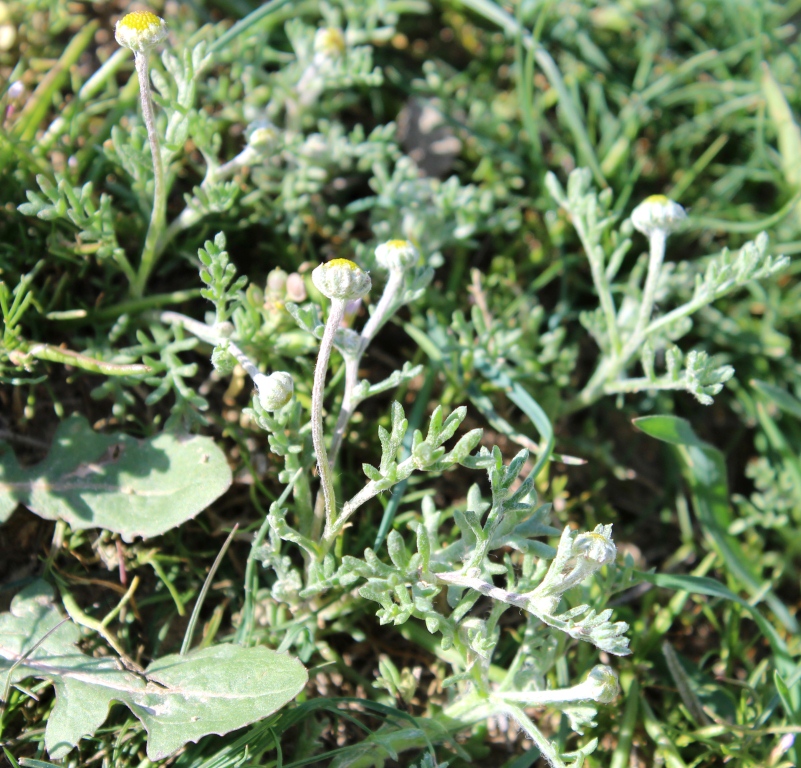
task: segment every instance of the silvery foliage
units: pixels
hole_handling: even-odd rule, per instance
[[[35,216],[46,221],[64,220],[73,225],[77,230],[76,242],[82,243],[86,252],[93,252],[98,260],[111,259],[119,259],[124,253],[118,242],[113,226],[112,198],[105,193],[95,200],[93,185],[90,181],[81,186],[72,186],[63,173],[55,173],[55,185],[43,174],[37,175],[36,179],[42,194],[29,190],[25,191],[29,201],[19,206],[19,210],[26,215]]]
[[[361,557],[346,555],[340,559],[301,531],[305,521],[285,508],[269,510],[270,538],[256,555],[275,574],[268,601],[288,607],[298,621],[333,590],[343,606],[359,599],[375,603],[379,623],[400,626],[415,618],[424,624],[429,634],[439,638],[439,651],[453,669],[443,684],[475,698],[476,711],[487,717],[504,710],[506,696],[546,690],[548,676],[566,642],[581,640],[615,656],[628,654],[627,624],[613,621],[611,611],[595,601],[575,603],[577,594],[589,595],[585,588],[593,575],[616,559],[610,526],[599,526],[590,534],[564,528],[555,549],[545,540],[561,533],[550,525],[550,505],[539,503],[532,473],[525,477],[529,453],[523,450],[505,465],[499,448],[475,450],[483,431],[467,431],[449,451],[445,444],[455,438],[467,414],[463,407],[446,416],[441,406],[433,412],[426,432],[414,431],[409,455],[401,459],[408,423],[400,403],[393,403],[390,430],[378,427],[382,453],[379,465],[364,464],[365,486],[341,507],[343,517],[363,508],[364,503],[417,473],[438,474],[457,465],[486,473],[491,495],[484,499],[478,484],[470,486],[465,504],[450,510],[438,509],[432,496],[424,496],[418,514],[403,528],[391,530],[383,554],[367,548]],[[253,417],[270,432],[270,448],[287,460],[281,479],[288,480],[296,469],[313,462],[296,403],[274,414],[265,414],[254,400]],[[500,637],[499,620],[509,609],[525,613],[524,637],[500,687],[489,678]],[[577,732],[593,722],[596,702],[584,700],[559,703]],[[395,751],[413,748],[415,742],[384,734]],[[302,549],[308,567],[299,568],[286,544],[294,544]],[[472,721],[463,713],[465,725]]]
[[[659,311],[649,314],[640,326],[645,276],[649,263],[647,254],[638,261],[625,282],[616,282],[619,270],[631,246],[632,223],[627,220],[616,230],[617,217],[612,208],[612,193],[609,189],[597,194],[591,187],[591,173],[584,168],[570,173],[565,190],[552,172],[546,176],[546,184],[551,195],[570,217],[593,269],[593,277],[602,307],[581,314],[580,320],[600,348],[601,355],[595,373],[576,401],[581,405],[589,404],[604,394],[659,390],[683,390],[693,394],[702,404],[709,404],[735,372],[731,366],[718,364],[704,349],[685,353],[675,344],[693,328],[692,314],[751,281],[767,278],[785,268],[789,262],[785,256],[775,257],[769,254],[767,236],[763,233],[734,253],[725,249],[716,255],[693,263],[684,262],[678,270],[671,264],[661,264],[654,299]],[[639,357],[644,376],[636,377],[627,375]],[[606,298],[614,308],[614,327],[610,327],[609,315],[602,306]],[[683,301],[669,311],[662,311],[678,295]],[[663,374],[656,370],[661,359],[666,370]],[[552,214],[549,219],[553,227],[555,220]]]
[[[333,117],[362,96],[359,91],[380,85],[385,75],[373,60],[374,45],[384,45],[395,35],[399,14],[425,12],[425,3],[368,4],[345,0],[321,4],[322,19],[316,26],[298,17],[285,25],[292,51],[255,46],[248,36],[236,41],[231,52],[209,54],[208,42],[216,32],[211,26],[197,32],[191,44],[152,55],[150,74],[155,89],[156,123],[169,187],[187,166],[200,177],[184,198],[184,206],[170,219],[156,246],[156,258],[182,242],[178,236],[212,215],[224,214],[232,220],[288,231],[296,240],[312,235],[349,240],[349,233],[370,223],[378,239],[426,234],[429,266],[442,264],[441,249],[487,231],[517,227],[518,215],[514,206],[503,206],[503,195],[483,183],[463,184],[455,175],[445,180],[425,177],[396,141],[396,125],[390,121],[367,132],[360,124],[347,128]],[[91,184],[73,184],[68,174],[57,174],[55,184],[39,176],[40,192],[28,192],[29,202],[20,207],[25,214],[62,223],[57,232],[58,248],[83,259],[97,259],[112,272],[120,270],[133,282],[136,264],[131,264],[118,240],[120,224],[133,209],[144,232],[152,201],[153,171],[146,131],[140,115],[133,109],[99,149],[133,194],[125,198],[113,187],[101,191]],[[259,316],[257,289],[250,287],[245,304],[250,327],[245,335],[267,349],[291,357],[305,342],[300,335],[277,333],[270,342],[262,329],[273,322]],[[189,410],[205,404],[193,398],[186,383],[188,368],[170,375],[182,420],[203,419]],[[182,344],[172,328],[151,329],[124,353],[153,355],[155,341]],[[96,396],[112,396],[119,416],[131,403],[132,379],[123,378],[96,389]],[[97,339],[86,352],[102,358],[117,353],[111,340]],[[320,49],[316,38],[332,30],[341,35],[343,48]],[[236,155],[237,138],[228,131],[232,123],[248,125],[245,147]],[[360,244],[361,237],[349,242],[361,262],[370,270],[373,258]],[[184,364],[172,352],[159,365]],[[126,317],[112,335],[118,339],[126,331]],[[316,93],[316,98],[299,98],[298,84],[303,82],[303,94]],[[202,163],[187,152],[196,149]],[[174,211],[174,192],[168,210]]]

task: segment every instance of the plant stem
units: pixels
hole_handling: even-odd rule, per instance
[[[345,358],[345,385],[342,402],[332,438],[328,463],[332,472],[339,452],[347,426],[356,408],[362,400],[354,398],[354,392],[358,382],[358,372],[361,360],[369,344],[397,307],[397,296],[404,284],[404,274],[402,270],[392,269],[381,297],[360,335],[360,344],[356,353]],[[315,507],[315,520],[322,520],[323,513],[322,498],[318,497]],[[318,538],[320,534],[320,525],[316,524],[312,539]],[[328,534],[332,529],[328,521],[324,529]]]
[[[160,313],[160,320],[166,324],[175,323],[179,324],[196,337],[209,344],[216,345],[227,341],[227,350],[238,362],[250,377],[254,378],[261,373],[253,361],[249,358],[245,352],[232,341],[217,334],[214,328],[180,313],[169,311]]]
[[[246,565],[244,584],[244,602],[242,614],[242,620],[236,636],[236,642],[241,645],[249,646],[254,626],[254,595],[257,584],[257,573],[256,569],[257,561],[256,554],[266,538],[269,531],[270,518],[268,513],[263,521],[252,542]],[[303,473],[303,468],[299,468],[294,474],[280,496],[274,504],[278,509],[284,504]]]
[[[507,702],[494,702],[498,707],[495,712],[503,712],[513,718],[534,742],[543,757],[551,768],[567,768],[566,764],[562,760],[551,743],[540,731],[526,714],[522,708]]]
[[[166,219],[166,184],[162,156],[155,122],[149,78],[149,57],[147,53],[134,52],[134,61],[139,81],[142,110],[150,146],[154,172],[154,196],[150,221],[142,253],[136,281],[131,287],[132,294],[136,297],[141,297],[156,259],[156,250]]]
[[[613,354],[617,356],[621,351],[621,342],[617,322],[616,311],[605,269],[603,254],[599,246],[594,246],[589,237],[584,227],[580,216],[573,216],[573,223],[587,255],[593,279],[607,326]]]
[[[396,302],[397,295],[402,287],[404,280],[404,272],[394,269],[389,271],[389,277],[383,293],[371,316],[361,332],[361,343],[356,354],[345,359],[345,386],[341,408],[332,439],[330,453],[330,461],[331,467],[335,464],[345,431],[355,409],[359,403],[354,400],[353,394],[358,381],[358,372],[361,360],[367,348],[372,340],[391,315]]]
[[[649,324],[652,314],[662,266],[664,259],[667,234],[664,230],[655,230],[649,236],[650,251],[648,269],[635,327],[622,349],[615,325],[615,335],[611,334],[613,350],[610,356],[603,360],[577,398],[568,408],[568,413],[591,404],[604,394],[641,390],[629,388],[633,382],[641,382],[646,380],[630,380],[629,385],[618,386],[615,380],[654,329]],[[604,305],[603,296],[607,295],[611,304],[611,295],[602,291],[595,274],[595,259],[588,253],[594,279],[605,315],[609,324],[609,307]],[[584,240],[578,226],[576,226],[580,239]],[[612,304],[611,311],[614,319],[614,308]],[[608,284],[604,275],[605,284],[608,290]],[[649,385],[640,389],[653,388]]]
[[[156,246],[155,251],[156,259],[177,235],[201,221],[204,214],[198,211],[197,207],[201,203],[195,195],[190,203],[165,229]],[[215,169],[209,169],[199,188],[204,191],[208,189],[210,185],[227,179],[257,159],[259,154],[249,145],[230,161]]]
[[[24,353],[38,359],[69,365],[91,372],[111,376],[140,376],[150,373],[152,369],[148,365],[136,364],[120,364],[109,361],[99,360],[68,349],[48,344],[35,344],[27,348],[23,347]]]
[[[326,529],[331,528],[335,522],[336,502],[333,479],[333,473],[325,446],[323,430],[323,405],[326,374],[336,332],[344,316],[346,302],[341,299],[332,299],[329,314],[320,346],[314,376],[311,411],[312,439],[317,458],[317,463],[324,502],[325,524]],[[322,528],[322,520],[316,504],[315,517],[312,533],[312,539],[319,538]]]
[[[641,336],[651,318],[662,265],[664,258],[667,235],[667,231],[657,229],[650,233],[649,238],[650,254],[647,275],[634,332],[631,336],[636,339]]]

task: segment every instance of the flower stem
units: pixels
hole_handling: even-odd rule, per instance
[[[132,294],[137,298],[142,296],[149,276],[155,264],[157,246],[166,222],[166,184],[162,156],[155,121],[149,77],[149,57],[147,53],[134,52],[134,61],[139,81],[142,110],[150,146],[154,172],[154,195],[150,221],[147,232],[135,283],[131,287]]]
[[[313,382],[311,414],[312,439],[317,458],[317,464],[321,482],[321,489],[324,501],[325,526],[328,530],[335,522],[336,502],[333,479],[333,473],[325,446],[323,430],[323,403],[326,374],[336,332],[344,316],[346,301],[341,299],[332,299],[330,311],[320,345]],[[319,505],[316,505],[312,539],[318,539],[322,531],[322,521],[318,513]]]
[[[177,323],[198,338],[207,343],[215,345],[227,342],[227,350],[237,361],[251,378],[255,379],[261,373],[256,365],[239,346],[230,339],[220,336],[214,328],[180,313],[171,311],[163,311],[159,316],[160,320],[166,324]]]
[[[565,411],[571,412],[591,404],[604,394],[622,392],[641,391],[631,389],[631,384],[619,384],[617,380],[623,370],[654,329],[649,324],[651,319],[665,252],[667,232],[655,229],[649,236],[650,251],[648,269],[635,327],[621,348],[614,349],[611,355],[603,360],[587,384],[573,403]],[[640,389],[655,388],[649,385]],[[629,380],[639,382],[644,380]]]
[[[650,233],[649,238],[650,251],[648,269],[636,325],[632,337],[637,338],[642,334],[651,318],[662,265],[664,259],[667,234],[666,230],[656,229]]]
[[[346,358],[345,379],[345,386],[341,408],[332,439],[330,453],[330,463],[333,468],[343,439],[345,430],[358,403],[354,401],[353,393],[358,382],[358,372],[361,360],[367,348],[374,337],[390,316],[396,305],[397,296],[404,283],[404,273],[399,270],[390,270],[387,283],[380,299],[368,321],[361,332],[360,345],[356,354]]]

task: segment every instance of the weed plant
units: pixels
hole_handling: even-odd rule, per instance
[[[2,214],[0,218],[0,429],[0,743],[11,766],[215,767],[565,766],[793,766],[801,763],[801,675],[798,619],[801,504],[801,372],[796,358],[799,293],[794,256],[801,244],[801,1],[517,0],[212,0],[128,8],[117,1],[6,0],[0,4]]]

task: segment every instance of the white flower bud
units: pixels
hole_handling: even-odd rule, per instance
[[[677,229],[686,218],[685,209],[679,204],[663,195],[652,195],[647,198],[634,209],[631,215],[631,220],[634,228],[649,237],[654,231],[660,230],[667,234]]]
[[[18,80],[11,83],[8,88],[7,93],[9,100],[17,100],[22,98],[26,93],[26,89],[24,85],[21,81]]]
[[[143,53],[148,51],[166,38],[167,34],[167,26],[164,20],[149,11],[136,11],[127,14],[117,22],[115,32],[115,39],[122,46],[138,53]]]
[[[232,336],[235,330],[233,323],[229,321],[222,321],[224,322],[215,323],[213,327],[213,332],[220,338],[228,339]]]
[[[520,702],[528,706],[561,705],[567,705],[590,700],[603,704],[608,704],[614,701],[620,693],[620,689],[617,676],[613,669],[604,665],[596,665],[589,673],[586,679],[581,683],[570,687],[536,691],[512,692],[500,694],[505,699]]]
[[[287,273],[283,270],[279,268],[275,268],[268,273],[267,278],[266,287],[269,292],[278,295],[283,295],[285,291],[287,280]]]
[[[322,58],[332,60],[336,59],[344,53],[346,46],[345,38],[341,29],[333,27],[321,28],[316,31],[314,41],[314,51]]]
[[[312,273],[312,281],[319,291],[328,298],[348,301],[361,298],[367,294],[371,287],[371,281],[369,275],[350,260],[344,259],[335,259],[315,268]]]
[[[384,268],[391,271],[403,271],[415,265],[418,261],[419,255],[417,250],[410,241],[401,239],[392,239],[378,246],[375,251],[376,260],[379,265]]]
[[[576,536],[572,550],[573,554],[591,561],[599,567],[615,561],[616,555],[616,547],[611,537],[612,525],[599,525],[590,533],[582,533]]]
[[[293,380],[289,372],[277,371],[269,375],[259,374],[254,377],[254,381],[258,394],[259,402],[266,411],[275,411],[287,404],[293,396],[294,388]]]
[[[286,283],[286,297],[291,301],[297,303],[303,302],[307,297],[305,282],[300,274],[293,272],[288,275]]]
[[[274,146],[279,137],[279,129],[268,120],[261,120],[251,124],[248,128],[247,133],[247,140],[249,146],[259,150],[267,150]]]
[[[614,701],[620,693],[620,689],[617,676],[613,669],[605,665],[596,665],[590,672],[584,682],[578,687],[587,689],[587,697],[601,704],[608,704]]]

